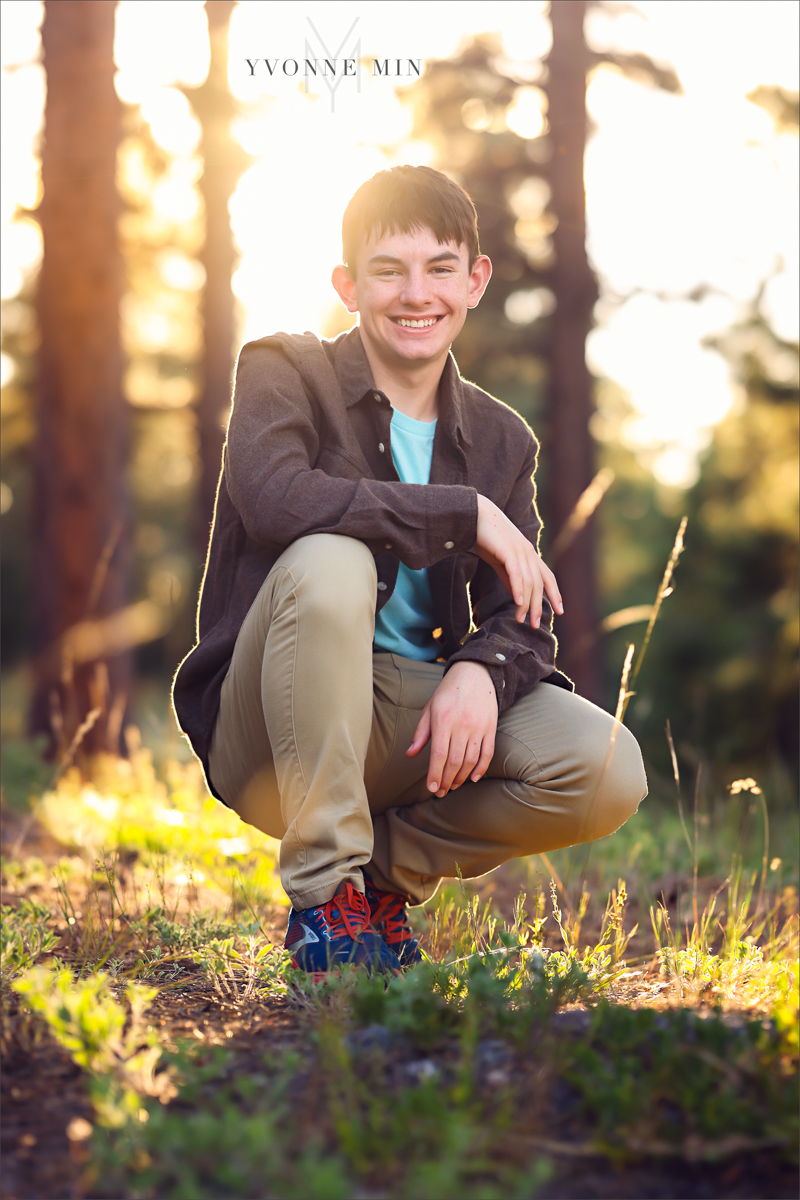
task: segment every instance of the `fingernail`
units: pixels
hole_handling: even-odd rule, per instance
[[[437,783],[431,783],[433,784],[429,784],[429,790],[434,793],[438,791],[439,789],[439,784]]]
[[[539,628],[540,623],[540,619],[538,618],[537,618],[534,623],[534,628]]]
[[[477,782],[476,783],[480,780],[481,776],[478,774],[471,776],[473,782]]]

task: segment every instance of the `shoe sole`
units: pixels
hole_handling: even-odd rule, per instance
[[[295,969],[304,973],[306,977],[316,985],[321,983],[333,977],[342,978],[342,971],[334,969],[327,971],[309,971],[302,967],[300,965],[295,958],[290,958],[290,965]],[[402,977],[404,970],[388,969],[378,974]],[[365,966],[364,963],[354,965]]]

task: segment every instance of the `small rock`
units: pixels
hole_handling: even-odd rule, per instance
[[[376,1050],[388,1051],[391,1047],[394,1039],[390,1031],[386,1026],[379,1024],[373,1024],[354,1030],[347,1036],[347,1042],[351,1050],[358,1052],[370,1052]]]
[[[499,1039],[486,1039],[479,1043],[476,1052],[476,1065],[483,1071],[499,1070],[504,1071],[508,1068],[512,1057],[511,1052],[507,1044]]]
[[[582,1010],[571,1010],[555,1013],[552,1018],[552,1026],[555,1032],[566,1034],[581,1035],[588,1033],[591,1022],[591,1014]]]
[[[438,1067],[429,1059],[424,1059],[405,1064],[404,1069],[404,1074],[418,1082],[422,1082],[436,1077],[439,1073]]]

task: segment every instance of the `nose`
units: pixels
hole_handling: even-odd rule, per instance
[[[411,268],[405,276],[400,295],[402,302],[415,307],[423,307],[430,302],[430,285],[424,269]]]

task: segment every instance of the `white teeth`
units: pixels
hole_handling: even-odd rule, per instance
[[[401,326],[411,328],[426,328],[432,325],[436,322],[437,318],[433,318],[420,320],[410,320],[401,318],[398,322]]]

